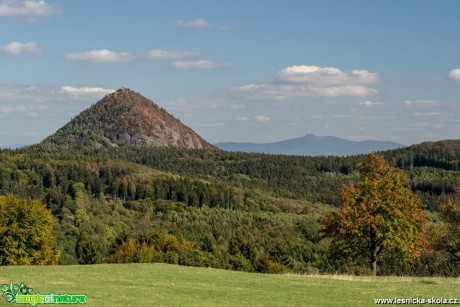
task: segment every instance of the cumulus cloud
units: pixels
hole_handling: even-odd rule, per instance
[[[34,42],[25,43],[15,42],[11,42],[11,43],[4,46],[0,46],[0,52],[1,52],[13,55],[18,55],[22,53],[32,53],[40,51],[40,48],[38,44]]]
[[[329,97],[352,96],[363,97],[378,94],[377,90],[367,85],[378,82],[379,78],[377,74],[364,70],[353,70],[348,72],[332,67],[324,67],[300,65],[298,66],[290,66],[280,71],[277,76],[267,82],[261,83],[252,83],[237,87],[231,88],[229,92],[242,98],[250,99],[269,100],[283,100],[299,98],[308,96],[315,97]]]
[[[449,74],[448,75],[449,78],[452,79],[456,80],[460,80],[460,68],[452,70],[451,70]]]
[[[60,92],[66,94],[73,95],[71,96],[92,95],[105,95],[113,92],[116,90],[97,87],[82,87],[78,88],[70,86],[62,86]]]
[[[368,100],[360,102],[359,103],[359,104],[365,106],[365,107],[369,107],[382,106],[387,104],[384,102],[375,102]]]
[[[66,54],[65,58],[69,60],[78,61],[84,61],[96,63],[111,63],[109,62],[116,63],[129,62],[134,60],[134,56],[130,53],[126,52],[116,52],[105,49],[100,50],[95,50],[87,52],[81,53],[72,53]]]
[[[152,50],[147,53],[147,57],[153,59],[175,59],[191,57],[199,56],[201,52],[189,51],[168,51],[159,49],[156,49]]]
[[[197,61],[176,61],[172,63],[172,67],[178,69],[207,69],[226,68],[234,66],[230,63],[216,63],[212,61],[206,60],[199,60]]]
[[[210,23],[203,18],[197,18],[197,19],[185,21],[181,20],[176,21],[176,25],[180,27],[187,28],[196,28],[200,29],[204,28],[208,28],[212,26],[211,23]]]
[[[376,83],[379,79],[377,74],[364,70],[353,70],[349,72],[345,72],[335,67],[324,67],[300,65],[298,66],[293,66],[283,69],[279,74],[281,78],[290,81],[304,83],[323,85],[339,85],[362,84]]]
[[[13,0],[3,0],[0,4],[0,16],[9,17],[17,17],[29,19],[35,19],[41,17],[49,17],[53,15],[59,14],[63,13],[56,4],[49,4],[43,0],[27,0],[23,1]]]

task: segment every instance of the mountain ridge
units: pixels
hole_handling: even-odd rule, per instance
[[[242,143],[234,142],[216,143],[215,146],[221,149],[231,151],[254,152],[273,154],[301,155],[312,156],[322,156],[333,155],[342,156],[369,153],[373,151],[377,151],[394,149],[404,147],[404,145],[395,142],[367,140],[361,141],[353,141],[333,136],[317,136],[309,133],[301,137],[294,138],[271,143],[258,143],[246,142]]]

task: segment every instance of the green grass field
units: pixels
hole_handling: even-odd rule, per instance
[[[39,292],[43,294],[53,292],[57,294],[87,294],[88,306],[374,306],[374,298],[408,298],[412,297],[429,298],[460,298],[460,278],[448,278],[371,277],[274,275],[245,273],[204,268],[196,268],[162,264],[117,264],[111,265],[65,266],[34,266],[0,267],[0,284],[9,283],[10,279],[17,284],[23,282],[33,289],[33,293]],[[0,297],[0,306],[16,306],[6,303],[5,298]]]

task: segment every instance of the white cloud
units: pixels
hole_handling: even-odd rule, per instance
[[[260,84],[254,83],[236,87],[234,87],[229,90],[230,93],[235,95],[244,99],[253,100],[266,100],[270,99],[277,100],[284,100],[301,96],[309,95],[307,88],[302,86],[292,85],[268,84]]]
[[[266,122],[271,121],[272,118],[267,116],[262,115],[258,115],[254,117],[254,121],[255,120],[258,122]]]
[[[443,104],[442,102],[435,100],[427,100],[419,99],[417,100],[408,100],[404,101],[404,104],[408,107],[434,107],[439,106]]]
[[[38,44],[34,42],[25,43],[15,42],[15,41],[4,46],[0,46],[0,52],[7,53],[13,55],[18,55],[22,53],[32,53],[40,51],[40,48]]]
[[[449,72],[448,76],[450,79],[460,80],[460,68],[456,69],[455,69]]]
[[[315,97],[328,97],[351,96],[369,96],[378,93],[377,90],[360,85],[332,86],[334,87],[321,87],[309,85],[293,85],[271,84],[250,84],[239,87],[230,88],[230,93],[238,95],[243,98],[257,100],[285,100],[306,97],[306,96]]]
[[[319,96],[328,97],[351,96],[358,96],[360,97],[373,95],[378,93],[378,91],[374,89],[366,87],[362,85],[343,85],[345,86],[323,87],[317,87],[311,86],[308,88],[310,92]]]
[[[339,85],[362,84],[369,84],[378,82],[379,79],[377,74],[364,70],[353,70],[349,72],[345,72],[335,67],[323,67],[313,66],[300,65],[296,66],[290,66],[280,71],[279,75],[282,79],[294,82],[322,85]]]
[[[185,21],[181,20],[176,21],[176,25],[180,27],[187,28],[197,28],[201,29],[204,28],[208,28],[212,26],[209,22],[202,18],[196,18],[198,19]]]
[[[368,100],[360,102],[359,103],[359,104],[364,106],[367,107],[382,106],[387,104],[384,102],[375,102]]]
[[[182,58],[199,56],[201,52],[189,51],[167,51],[159,49],[156,49],[152,50],[147,53],[147,57],[153,59],[175,59]]]
[[[13,0],[3,0],[0,4],[0,16],[11,17],[18,17],[30,19],[35,19],[41,17],[49,17],[57,14],[61,14],[62,12],[59,7],[55,4],[49,4],[43,0],[27,0],[23,1]]]
[[[119,63],[124,62],[128,62],[132,61],[135,57],[131,53],[125,52],[116,52],[105,49],[101,50],[95,50],[87,52],[81,53],[69,53],[64,57],[69,60],[82,61],[86,61],[96,63],[102,63],[117,62]]]
[[[298,99],[304,97],[329,97],[352,96],[363,97],[373,95],[379,93],[376,89],[368,87],[367,84],[376,83],[379,79],[378,75],[365,70],[353,70],[349,72],[345,72],[337,68],[331,67],[324,67],[299,65],[288,67],[280,71],[276,77],[265,83],[252,83],[237,87],[231,88],[228,92],[243,99],[268,100],[279,100]]]
[[[57,103],[67,102],[70,98],[73,102],[78,101],[86,103],[95,101],[101,98],[105,95],[114,91],[115,90],[98,87],[80,87],[80,88],[69,86],[32,86],[9,82],[0,82],[0,107],[4,107],[3,112],[9,109],[18,111],[21,109],[14,109],[13,105],[34,105],[34,110],[41,111],[47,110],[50,102]]]
[[[272,118],[264,115],[258,115],[253,117],[249,117],[243,116],[244,117],[239,117],[235,120],[242,122],[256,121],[257,122],[268,122],[272,120]]]
[[[216,63],[212,61],[206,60],[199,60],[197,61],[176,61],[172,63],[172,66],[177,69],[206,69],[225,68],[231,67],[234,66],[230,63]]]
[[[88,95],[105,95],[113,92],[116,90],[111,89],[107,89],[99,87],[84,87],[78,88],[70,86],[62,86],[61,89],[61,93],[63,93],[68,94],[73,96]]]
[[[10,82],[4,82],[0,81],[0,119],[1,127],[0,132],[6,132],[6,134],[0,138],[0,143],[9,144],[25,143],[30,144],[39,141],[54,132],[81,111],[104,96],[108,91],[101,87],[81,87],[54,85],[29,85]],[[31,131],[36,131],[37,134],[30,139],[24,138],[24,134]]]
[[[414,116],[419,117],[431,117],[441,115],[441,113],[439,112],[427,112],[425,113],[418,112],[414,113]]]

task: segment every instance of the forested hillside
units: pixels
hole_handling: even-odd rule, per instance
[[[217,149],[201,150],[193,149],[128,147],[112,149],[82,149],[78,151],[68,151],[61,149],[48,150],[39,145],[13,151],[6,150],[0,151],[0,195],[13,194],[23,198],[36,199],[45,203],[56,218],[55,232],[61,264],[115,262],[162,262],[260,272],[293,272],[302,273],[325,272],[366,272],[363,264],[349,262],[330,252],[328,240],[322,239],[320,218],[340,205],[339,191],[343,184],[357,179],[357,166],[366,156],[336,157],[307,157],[225,152]],[[423,144],[383,153],[390,165],[401,167],[410,178],[412,188],[421,199],[433,227],[439,224],[442,199],[453,193],[456,186],[460,186],[459,141],[447,141]],[[421,259],[410,263],[387,259],[380,265],[380,274],[447,275],[458,275],[460,266],[441,251],[429,248]]]
[[[42,146],[46,148],[54,148],[58,147],[72,149],[133,146],[144,147],[156,147],[209,148],[213,147],[198,135],[190,128],[186,126],[173,116],[150,100],[139,94],[127,88],[122,88],[106,96],[78,115],[56,132],[41,142]]]

